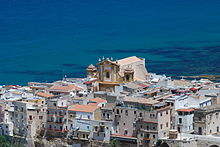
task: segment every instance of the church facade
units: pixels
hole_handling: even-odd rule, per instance
[[[134,56],[130,57],[119,60],[114,61],[107,58],[102,60],[98,63],[96,68],[94,65],[90,64],[86,70],[87,70],[87,77],[90,78],[96,78],[98,83],[98,90],[101,91],[114,91],[114,87],[119,85],[123,83],[135,81],[146,81],[148,73],[146,68],[145,65],[145,59],[136,57],[137,56]]]

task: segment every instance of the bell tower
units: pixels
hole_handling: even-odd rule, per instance
[[[87,78],[95,78],[97,72],[97,68],[92,64],[91,64],[87,67],[86,72],[87,70]]]
[[[129,67],[125,68],[124,73],[124,82],[129,82],[134,81],[134,71],[131,66],[127,66]]]

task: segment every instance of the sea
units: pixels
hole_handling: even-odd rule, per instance
[[[29,81],[44,82],[49,82],[61,79],[66,75],[68,77],[86,77],[86,67],[90,64],[96,64],[99,58],[112,58],[115,60],[131,56],[137,56],[146,59],[146,65],[149,72],[171,76],[183,76],[207,74],[216,75],[220,75],[220,0],[0,0],[0,85],[12,84],[15,85],[26,85]]]

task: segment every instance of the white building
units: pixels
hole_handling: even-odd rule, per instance
[[[193,131],[193,123],[194,109],[192,108],[186,108],[182,109],[177,109],[176,112],[176,127],[178,131],[178,132],[187,133],[192,133]]]

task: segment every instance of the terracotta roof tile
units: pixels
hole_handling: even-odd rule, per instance
[[[128,57],[117,61],[118,64],[120,65],[124,65],[133,63],[139,61],[141,61],[141,59],[135,56],[130,56],[132,57]]]
[[[66,92],[70,92],[76,90],[81,90],[81,88],[75,85],[70,84],[68,85],[63,86],[61,85],[55,85],[49,88],[50,91],[57,91]]]
[[[90,100],[90,101],[98,103],[102,103],[107,102],[107,101],[101,98],[97,98],[99,97],[91,99]]]
[[[72,108],[69,109],[69,111],[84,112],[93,112],[99,108],[98,106],[90,105],[82,105],[76,104],[78,105],[73,105]]]
[[[48,98],[53,96],[55,95],[43,92],[39,92],[35,95],[42,97]]]
[[[195,110],[192,108],[185,108],[183,109],[178,109],[175,111],[184,112],[191,112]]]
[[[126,102],[142,103],[143,104],[152,105],[158,103],[160,102],[156,100],[145,99],[147,98],[137,98],[131,97],[127,97],[123,100]]]

